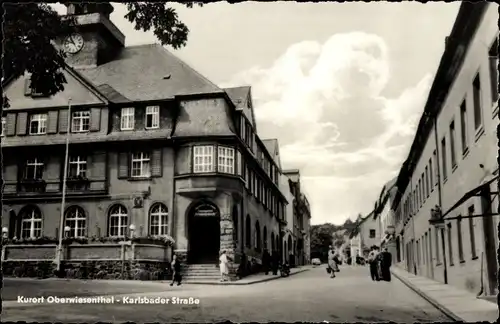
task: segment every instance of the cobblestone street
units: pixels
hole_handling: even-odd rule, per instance
[[[117,322],[131,321],[136,322],[216,322],[225,320],[266,322],[273,321],[289,322],[304,321],[355,322],[375,322],[390,321],[410,323],[417,321],[421,322],[450,321],[448,318],[396,279],[391,282],[371,282],[367,268],[359,267],[342,267],[338,277],[332,280],[328,276],[323,266],[290,277],[263,283],[245,286],[223,286],[191,285],[176,287],[171,287],[166,284],[136,283],[123,283],[109,284],[111,293],[121,300],[128,288],[130,293],[125,296],[195,297],[200,300],[200,305],[125,305],[121,303],[94,305],[16,305],[15,301],[4,307],[2,320],[7,321],[96,322],[94,321]],[[143,293],[138,293],[137,286],[143,284]],[[163,292],[158,292],[158,286],[165,287]],[[56,295],[56,288],[52,286],[51,291]],[[37,285],[37,289],[43,289],[42,283]],[[74,288],[74,292],[86,290]],[[81,282],[82,287],[90,284]],[[103,293],[97,290],[95,295]],[[52,285],[58,281],[51,281]]]

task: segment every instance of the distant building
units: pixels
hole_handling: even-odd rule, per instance
[[[380,218],[375,217],[374,210],[371,213],[361,219],[358,224],[355,230],[351,233],[350,238],[350,243],[351,255],[354,256],[358,255],[366,257],[369,252],[369,249],[373,246],[379,246],[381,241],[380,224]]]
[[[398,192],[392,204],[396,219],[396,241],[399,246],[398,253],[399,266],[414,274],[452,285],[476,294],[497,295],[497,283],[498,265],[496,254],[498,246],[498,182],[497,148],[498,104],[498,5],[494,3],[475,3],[463,2],[449,36],[445,41],[445,49],[420,120],[410,152],[400,171],[397,182]]]
[[[378,245],[382,248],[387,248],[390,253],[392,254],[393,262],[396,263],[398,254],[396,241],[397,239],[395,235],[395,219],[393,210],[391,209],[392,203],[397,192],[397,188],[395,185],[397,178],[395,178],[384,185],[380,194],[375,211],[375,217],[380,219],[378,223],[380,226],[379,231],[381,240]]]

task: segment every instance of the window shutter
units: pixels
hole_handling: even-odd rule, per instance
[[[29,77],[27,78],[25,78],[24,83],[24,95],[27,96],[31,96],[31,81]]]
[[[101,108],[92,108],[91,110],[91,114],[90,131],[98,131],[100,130],[101,114]]]
[[[162,149],[156,149],[152,151],[151,156],[151,176],[154,177],[161,177],[162,175]]]
[[[47,133],[52,134],[57,133],[58,121],[58,111],[49,111],[48,116],[48,120]]]
[[[118,156],[118,178],[121,179],[128,178],[129,174],[129,153],[125,152],[120,152]]]
[[[59,132],[61,133],[65,133],[67,132],[68,124],[68,110],[60,110],[59,113]]]
[[[15,135],[16,125],[16,114],[12,113],[8,114],[7,113],[6,122],[6,130],[5,132],[6,136],[13,136]]]
[[[105,173],[106,169],[106,152],[104,151],[97,151],[92,154],[89,154],[89,155],[87,159],[87,164],[89,165],[90,175],[93,179],[100,180],[105,179],[106,175]]]
[[[18,114],[17,123],[17,134],[20,135],[26,135],[27,131],[27,122],[28,116],[27,112],[22,112]]]

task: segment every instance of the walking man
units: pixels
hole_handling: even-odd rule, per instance
[[[174,254],[172,260],[171,268],[172,272],[172,280],[170,284],[170,286],[173,286],[176,281],[178,286],[181,285],[181,268],[179,260],[177,259],[177,255]]]

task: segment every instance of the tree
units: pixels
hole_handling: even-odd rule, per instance
[[[2,77],[2,82],[12,77],[23,75],[27,70],[31,75],[31,85],[38,92],[47,95],[52,95],[63,90],[66,80],[62,72],[65,54],[54,47],[54,42],[57,38],[69,35],[76,30],[75,20],[71,16],[61,17],[46,3],[7,3],[2,6],[4,10],[3,32],[4,40],[2,63],[4,73]],[[150,31],[151,29],[162,45],[169,45],[176,49],[185,46],[188,39],[189,29],[178,17],[177,12],[166,3],[130,2],[125,4],[128,11],[124,17],[134,24],[136,30]],[[201,2],[194,1],[184,4],[189,8],[196,4],[202,6]],[[3,107],[8,107],[8,99],[3,96]]]
[[[317,257],[325,261],[326,259],[329,246],[332,245],[333,237],[333,233],[340,227],[329,223],[324,224],[311,226],[311,241],[310,245],[312,257]]]

